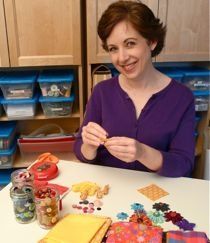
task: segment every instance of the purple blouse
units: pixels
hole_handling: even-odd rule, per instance
[[[127,93],[119,86],[118,76],[105,81],[100,82],[94,89],[91,97],[88,102],[84,120],[77,137],[74,148],[75,153],[78,159],[84,162],[93,163],[101,165],[122,168],[144,171],[151,171],[138,161],[130,163],[126,163],[111,155],[104,146],[98,147],[97,156],[94,160],[89,160],[85,159],[81,152],[82,139],[81,134],[82,126],[86,125],[89,121],[95,122],[102,126],[107,132],[109,137],[116,136],[124,136],[135,139],[160,151],[163,157],[163,166],[157,173],[161,175],[170,177],[189,176],[192,171],[194,164],[194,158],[195,140],[194,136],[195,122],[195,113],[194,98],[192,92],[182,84],[172,80],[167,87],[151,96],[137,120],[134,104]]]

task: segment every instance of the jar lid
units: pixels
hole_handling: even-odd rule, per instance
[[[11,174],[11,179],[13,183],[20,183],[29,182],[34,180],[34,176],[35,175],[31,174],[31,172],[26,169],[18,169],[14,171]]]
[[[34,174],[34,179],[37,180],[50,180],[56,177],[57,177],[58,173],[58,168],[56,164],[51,162],[47,162],[41,161],[43,162],[38,162],[36,163],[29,169],[32,174]]]

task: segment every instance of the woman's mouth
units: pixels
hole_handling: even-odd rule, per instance
[[[121,66],[125,72],[130,72],[135,68],[136,64],[136,62],[134,62],[129,64],[123,65],[121,65]]]

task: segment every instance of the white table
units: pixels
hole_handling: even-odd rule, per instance
[[[135,203],[139,203],[143,204],[146,211],[152,210],[152,205],[155,203],[137,191],[137,189],[147,186],[153,183],[166,190],[170,194],[154,202],[162,202],[169,204],[172,211],[176,211],[189,221],[196,224],[195,230],[200,231],[204,231],[209,237],[209,181],[186,178],[167,178],[159,176],[155,174],[128,170],[98,166],[75,162],[62,161],[58,164],[60,173],[58,177],[50,182],[70,187],[71,185],[85,181],[89,181],[94,182],[102,186],[106,184],[110,185],[110,193],[102,199],[103,203],[102,210],[95,213],[101,215],[111,216],[114,222],[117,220],[116,214],[123,211],[130,216],[132,213],[131,204]],[[12,202],[9,196],[9,191],[11,183],[0,192],[0,215],[1,219],[0,234],[0,242],[14,243],[35,243],[48,232],[38,226],[37,221],[27,224],[20,224],[16,222],[14,215]],[[73,209],[71,204],[76,204],[80,201],[78,193],[71,192],[63,198],[63,209],[61,215],[69,213],[82,213],[77,209]],[[168,221],[161,226],[166,230],[178,229],[179,228]],[[88,197],[89,201],[95,200],[95,197]]]

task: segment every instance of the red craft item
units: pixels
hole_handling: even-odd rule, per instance
[[[37,180],[50,180],[56,177],[57,177],[58,173],[58,168],[56,164],[52,162],[48,162],[40,161],[42,162],[37,162],[33,165],[31,167],[29,170],[34,176],[34,179]]]

